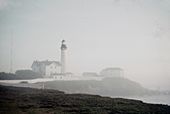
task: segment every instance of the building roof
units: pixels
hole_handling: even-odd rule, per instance
[[[106,68],[102,70],[101,70],[100,74],[104,72],[107,72],[110,71],[108,72],[112,71],[110,72],[115,71],[123,71],[123,69],[118,67],[108,67],[110,68]]]
[[[49,60],[41,61],[36,61],[38,60],[34,61],[31,67],[35,66],[33,65],[38,66],[45,65],[45,66],[49,65],[53,63],[58,64],[56,65],[61,66],[61,63],[58,61],[47,61]]]
[[[106,68],[101,71],[108,70],[124,70],[122,68],[116,67],[108,67],[110,68]]]

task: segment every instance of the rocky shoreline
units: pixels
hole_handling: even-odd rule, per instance
[[[0,86],[0,114],[12,114],[10,113],[17,114],[126,114],[169,114],[170,112],[170,106],[166,105],[157,104],[153,104],[143,103],[142,101],[119,98],[102,97],[98,95],[78,94],[65,94],[64,92],[55,90],[43,89],[24,88],[22,87]]]

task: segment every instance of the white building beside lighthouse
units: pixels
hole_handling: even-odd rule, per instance
[[[31,67],[33,71],[38,73],[42,75],[47,78],[52,77],[54,76],[52,75],[60,75],[61,66],[60,62],[56,61],[47,61],[49,60],[41,61],[36,61],[38,60],[34,61]]]
[[[47,61],[49,60],[41,61],[37,61],[37,60],[33,62],[32,67],[31,65],[32,71],[33,71],[38,73],[42,75],[46,78],[52,77],[63,76],[67,74],[66,71],[66,62],[65,57],[66,59],[66,53],[67,47],[65,43],[65,40],[62,40],[62,43],[60,48],[61,50],[61,54],[60,59],[61,59],[60,63],[59,61]],[[69,72],[68,74],[70,74]]]
[[[100,73],[100,76],[105,77],[124,77],[124,72],[122,68],[114,67],[110,67],[112,68],[107,68],[103,69]]]

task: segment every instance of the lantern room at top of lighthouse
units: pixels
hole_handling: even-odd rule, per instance
[[[66,43],[65,45],[65,40],[62,40],[61,50],[66,50],[67,48]]]

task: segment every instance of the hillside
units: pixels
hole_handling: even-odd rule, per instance
[[[102,97],[97,95],[79,94],[66,94],[63,92],[55,90],[44,90],[38,89],[24,88],[5,86],[0,86],[0,114],[126,114],[169,114],[170,112],[170,106],[157,104],[151,104],[143,103],[142,101],[125,99],[120,98],[116,98]]]
[[[149,90],[145,88],[144,88],[138,83],[125,78],[114,77],[112,78],[106,78],[100,81],[90,80],[85,80],[65,81],[60,81],[46,82],[44,83],[45,87],[45,88],[52,89],[60,90],[69,93],[81,93],[96,94],[108,96],[139,96],[148,94],[152,94],[154,92]]]

